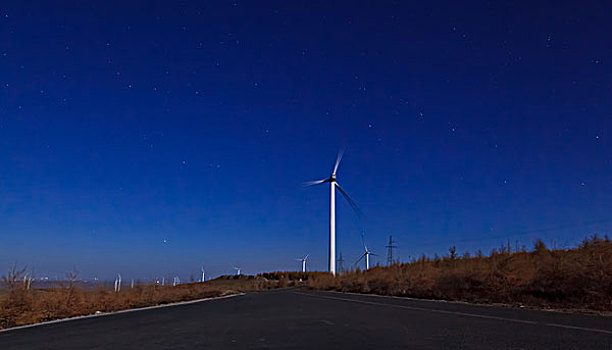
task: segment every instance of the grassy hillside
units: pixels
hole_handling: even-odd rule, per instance
[[[608,237],[602,238],[595,236],[583,241],[579,248],[563,250],[549,250],[540,240],[536,242],[533,251],[511,252],[509,246],[494,251],[488,256],[472,256],[468,254],[458,257],[452,247],[448,256],[433,259],[424,256],[412,262],[372,268],[367,271],[351,271],[335,277],[328,275],[316,275],[308,280],[307,285],[312,289],[365,293],[373,293],[387,295],[475,302],[517,304],[541,307],[572,308],[612,311],[612,243]]]

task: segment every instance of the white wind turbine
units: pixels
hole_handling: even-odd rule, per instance
[[[202,266],[201,269],[201,274],[202,272],[201,278],[201,282],[204,282],[205,280],[205,270]]]
[[[241,268],[239,267],[235,267],[235,266],[232,268],[236,269],[236,275],[241,275]]]
[[[362,233],[361,238],[362,236],[362,242],[364,249],[364,253],[355,263],[356,266],[365,256],[366,267],[366,270],[368,270],[370,265],[370,256],[378,256],[377,254],[373,253],[367,249],[367,247],[365,243],[363,232]]]
[[[118,278],[115,281],[115,289],[114,287],[115,292],[118,292],[122,289],[121,288],[122,279],[120,274],[117,274]]]
[[[330,183],[330,206],[329,229],[329,262],[328,266],[329,270],[332,274],[336,274],[336,242],[335,203],[335,189],[337,189],[347,201],[360,219],[361,219],[362,215],[360,210],[356,204],[341,187],[336,180],[336,174],[343,155],[342,150],[338,154],[332,173],[329,178],[304,183],[305,186],[309,186],[318,185],[324,183]]]
[[[33,279],[32,275],[26,274],[24,276],[24,287],[27,291],[28,290],[31,288],[32,279]]]
[[[309,256],[309,254],[304,257],[305,258],[301,258],[295,259],[302,262],[302,272],[305,272],[306,270],[306,263],[307,259]]]

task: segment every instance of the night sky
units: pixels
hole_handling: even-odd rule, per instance
[[[244,273],[301,268],[295,259],[310,253],[309,269],[327,270],[329,187],[301,187],[302,182],[330,176],[338,149],[347,149],[338,172],[339,182],[357,202],[365,215],[363,225],[338,196],[338,249],[350,267],[361,254],[360,228],[364,225],[369,249],[380,255],[372,263],[387,261],[385,245],[391,233],[400,247],[395,253],[404,261],[423,253],[443,255],[454,244],[459,252],[482,250],[486,253],[506,242],[530,247],[537,236],[556,248],[575,245],[587,235],[611,233],[612,221],[612,6],[607,2],[515,2],[505,5],[498,1],[458,5],[454,2],[330,2],[68,1],[3,1],[0,7],[0,271],[14,264],[33,266],[37,276],[60,276],[75,266],[84,278],[111,278],[120,271],[125,279],[177,274],[185,279],[204,265],[212,275],[235,273],[231,266],[241,266]]]

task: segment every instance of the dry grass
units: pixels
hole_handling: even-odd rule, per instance
[[[351,271],[335,277],[328,274],[312,276],[307,283],[310,288],[322,290],[331,290],[422,298],[468,301],[473,302],[517,304],[542,307],[587,309],[605,311],[612,311],[612,242],[606,237],[602,239],[595,236],[585,240],[578,248],[566,250],[548,250],[540,240],[537,241],[533,251],[510,252],[509,246],[492,252],[489,256],[457,257],[452,249],[448,257],[430,259],[424,256],[412,262],[384,267],[376,267],[364,272],[360,271]]]
[[[373,268],[364,272],[357,270],[334,276],[324,272],[278,272],[264,273],[257,276],[225,276],[203,283],[182,284],[175,287],[150,284],[137,284],[133,289],[128,287],[117,293],[101,285],[99,289],[87,290],[79,287],[74,278],[58,288],[25,289],[22,280],[24,270],[12,269],[3,278],[4,290],[0,290],[0,329],[61,318],[105,312],[198,299],[236,293],[288,287],[304,283],[309,288],[321,290],[332,290],[423,298],[467,301],[472,302],[518,304],[542,307],[571,308],[612,311],[612,242],[607,238],[590,237],[575,249],[563,250],[548,250],[540,240],[536,243],[533,251],[510,252],[508,246],[492,252],[489,256],[457,257],[453,248],[447,257],[429,259],[424,256],[409,263]]]
[[[76,287],[74,283],[66,282],[64,286],[59,288],[35,289],[26,290],[21,283],[14,284],[4,283],[8,288],[0,293],[0,329],[62,318],[128,309],[226,295],[241,292],[262,290],[277,288],[281,283],[277,280],[272,280],[261,277],[243,276],[226,276],[203,283],[182,284],[175,287],[150,284],[138,284],[133,288],[127,288],[117,293],[102,286],[96,290],[86,290]]]

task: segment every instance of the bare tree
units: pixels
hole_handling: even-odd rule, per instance
[[[27,269],[27,265],[21,269],[17,268],[15,263],[9,270],[7,274],[2,277],[2,283],[11,291],[15,290],[21,282],[22,279]]]
[[[70,271],[66,273],[66,278],[68,281],[68,287],[69,289],[73,289],[74,287],[79,274],[79,271],[75,268],[77,267],[72,267],[74,268]]]
[[[66,300],[66,304],[69,308],[72,305],[74,293],[75,286],[79,273],[75,266],[74,268],[70,271],[66,273],[66,278],[68,281],[68,288],[67,286],[68,291]]]

